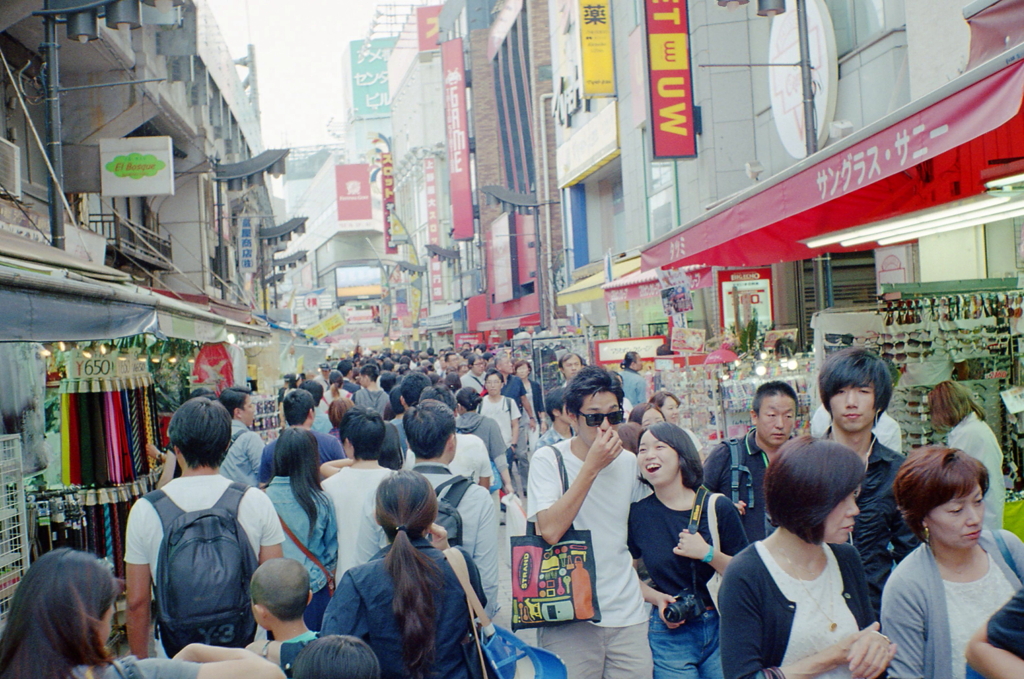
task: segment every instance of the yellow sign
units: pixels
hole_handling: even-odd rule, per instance
[[[580,27],[583,85],[583,97],[615,96],[613,49],[611,22],[611,0],[579,0],[579,23]]]
[[[340,312],[335,312],[314,325],[305,330],[306,334],[319,340],[342,328],[345,324],[345,320],[343,316]]]

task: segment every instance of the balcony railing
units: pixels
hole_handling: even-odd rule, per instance
[[[140,260],[157,268],[167,269],[172,256],[171,242],[151,230],[133,223],[129,225],[116,215],[100,214],[90,216],[89,225],[90,230],[105,237],[109,245],[131,259]],[[163,259],[155,253],[162,255]]]

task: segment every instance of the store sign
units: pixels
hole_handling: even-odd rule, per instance
[[[239,264],[238,268],[240,273],[253,273],[256,269],[256,245],[255,228],[249,218],[242,218],[239,230]]]
[[[556,169],[558,185],[562,188],[577,183],[599,169],[619,155],[617,105],[616,101],[612,100],[593,118],[580,128],[576,129],[556,151]]]
[[[337,212],[339,221],[367,220],[372,218],[372,202],[370,190],[369,168],[367,164],[335,165]]]
[[[760,329],[770,328],[773,323],[772,292],[771,287],[771,267],[764,268],[717,271],[717,278],[720,315],[720,327],[729,332],[738,334],[756,317]]]
[[[471,240],[475,233],[467,115],[466,85],[462,38],[442,43],[441,50],[445,117],[448,151],[449,191],[452,225],[452,237],[456,240]]]
[[[876,279],[879,293],[881,290],[881,286],[887,284],[900,284],[913,282],[914,278],[914,246],[908,244],[878,248],[874,251],[875,259]]]
[[[467,345],[472,348],[483,342],[483,333],[456,333],[454,336],[454,346],[460,350]]]
[[[613,47],[611,21],[611,0],[579,0],[579,17],[584,97],[615,96]]]
[[[328,316],[319,322],[303,331],[308,335],[319,340],[341,329],[345,324],[345,319],[340,311]]]
[[[370,324],[375,322],[375,315],[374,308],[360,309],[353,307],[344,307],[345,315],[346,319],[349,324]]]
[[[121,139],[100,139],[100,171],[102,196],[107,197],[121,197],[174,195],[174,171],[172,142],[169,136],[133,137]]]
[[[443,279],[443,266],[439,257],[431,257],[429,270],[430,274],[431,301],[435,302],[443,302],[445,299]]]
[[[392,242],[391,234],[395,203],[395,183],[393,171],[393,155],[389,152],[380,153],[382,188],[382,204],[385,254],[397,254],[398,250]]]
[[[428,243],[441,246],[441,232],[438,201],[438,187],[436,169],[436,159],[432,157],[426,157],[423,162],[424,180],[426,197],[427,227]]]
[[[418,47],[419,52],[435,50],[438,48],[439,27],[439,16],[443,5],[434,5],[432,6],[420,7],[416,8],[417,31]]]
[[[510,232],[512,215],[504,212],[500,217],[492,222],[490,232],[491,241],[490,245],[492,272],[492,292],[495,303],[507,302],[514,298],[513,274],[511,243],[512,238]]]
[[[619,302],[650,298],[657,298],[661,296],[661,282],[654,282],[613,289],[605,290],[605,297],[608,302]]]
[[[805,127],[800,66],[783,66],[799,63],[801,58],[796,4],[796,0],[786,0],[786,12],[773,17],[769,43],[769,63],[777,66],[765,69],[769,78],[769,89],[773,118],[781,141],[788,154],[795,158],[806,157]],[[828,138],[829,128],[834,116],[838,89],[838,64],[834,30],[828,8],[823,0],[805,0],[807,17],[818,146],[823,145]]]
[[[697,157],[693,108],[692,74],[689,49],[688,12],[686,3],[665,3],[658,0],[644,0],[648,41],[648,87],[650,102],[651,135],[653,147],[653,159]]]
[[[390,101],[387,64],[389,55],[396,42],[396,38],[382,38],[371,40],[367,50],[363,52],[364,40],[350,41],[352,113],[355,118],[368,118],[385,117],[390,115]]]
[[[621,364],[627,352],[637,352],[641,359],[654,359],[657,354],[657,349],[668,341],[665,336],[651,336],[651,337],[604,340],[595,341],[595,350],[596,364]]]
[[[75,350],[70,353],[66,364],[67,378],[72,380],[111,379],[124,379],[137,378],[149,375],[149,360],[144,357],[140,360],[137,351],[122,352],[112,351],[106,354],[101,354],[97,351],[92,353],[92,357],[86,357],[83,351]]]

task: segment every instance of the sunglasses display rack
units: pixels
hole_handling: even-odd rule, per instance
[[[252,430],[260,434],[263,439],[268,442],[276,437],[281,425],[281,420],[276,396],[270,395],[264,395],[253,393],[250,397],[255,410],[255,416]]]
[[[2,629],[18,584],[29,566],[29,548],[28,525],[23,487],[23,473],[21,435],[0,436],[0,631]]]

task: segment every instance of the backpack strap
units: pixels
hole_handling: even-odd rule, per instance
[[[465,477],[456,476],[445,494],[444,499],[450,503],[454,507],[458,508],[463,498],[473,484],[471,480]]]
[[[435,493],[438,499],[444,499],[454,506],[457,506],[466,492],[465,487],[460,491],[454,487],[462,481],[467,481],[473,483],[465,477],[456,475],[451,478],[443,482],[435,487]],[[452,494],[457,492],[457,496]],[[454,502],[451,498],[455,498]]]
[[[171,500],[163,490],[155,490],[145,495],[143,499],[147,500],[154,508],[157,512],[165,533],[172,522],[186,513],[178,505]]]
[[[245,429],[241,429],[233,434],[231,438],[231,443],[232,445],[243,435],[250,430]]]
[[[731,459],[730,474],[731,500],[735,504],[740,501],[740,490],[741,474],[747,474],[748,480],[748,491],[750,487],[750,472],[749,467],[741,463],[743,453],[738,439],[731,439],[725,442],[729,450]],[[753,509],[755,500],[753,492],[748,492],[748,509]]]
[[[213,508],[226,510],[231,513],[237,518],[240,503],[249,487],[238,482],[232,482],[222,495]]]

